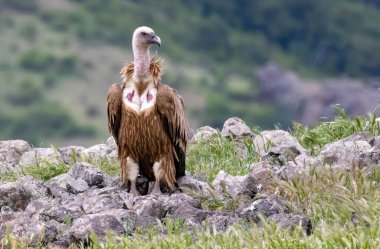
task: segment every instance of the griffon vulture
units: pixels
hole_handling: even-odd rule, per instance
[[[126,65],[121,71],[123,80],[122,85],[114,84],[110,86],[107,99],[108,105],[108,127],[116,141],[118,148],[118,153],[121,164],[121,180],[123,185],[131,184],[130,193],[139,195],[136,186],[136,180],[139,174],[145,176],[151,181],[155,181],[154,187],[151,194],[161,194],[160,184],[166,184],[169,188],[174,189],[177,178],[185,175],[185,162],[187,138],[186,133],[186,127],[187,123],[185,119],[183,99],[174,89],[160,82],[161,70],[161,62],[157,57],[150,58],[149,49],[154,44],[161,45],[161,40],[151,28],[144,26],[136,29],[133,34],[132,42],[134,61]]]

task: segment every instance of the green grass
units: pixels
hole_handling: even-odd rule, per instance
[[[35,165],[24,168],[19,172],[14,171],[10,172],[5,172],[4,174],[0,175],[0,182],[11,182],[15,181],[20,177],[28,175],[40,180],[46,181],[58,175],[65,173],[69,170],[69,168],[66,164],[62,163],[39,162]]]
[[[0,182],[13,182],[17,180],[20,176],[20,173],[19,173],[12,171],[7,171],[3,173],[0,176]]]
[[[249,171],[249,166],[254,162],[256,162],[260,159],[254,150],[252,140],[246,140],[244,144],[248,147],[249,154],[247,158],[241,158],[237,153],[235,149],[234,141],[224,138],[219,134],[208,139],[200,141],[199,143],[189,146],[189,150],[187,158],[187,170],[191,173],[203,173],[211,182],[220,170],[223,170],[233,175],[246,175]]]
[[[327,122],[321,122],[313,128],[308,128],[308,127],[298,123],[294,123],[292,133],[298,140],[303,147],[310,150],[313,155],[316,155],[325,144],[330,143],[349,136],[358,132],[369,132],[375,136],[380,135],[380,128],[379,124],[376,120],[376,116],[372,114],[368,114],[368,117],[360,116],[349,117],[345,112],[344,109],[336,105],[334,108],[336,112],[335,118],[331,121]]]
[[[116,176],[120,174],[120,164],[118,160],[104,160],[96,164],[97,168],[98,167],[107,174],[111,176]]]
[[[58,175],[65,173],[69,170],[69,168],[66,164],[62,163],[54,163],[44,162],[43,166],[39,163],[33,166],[28,167],[23,170],[23,174],[25,175],[29,175],[41,180],[46,181]]]

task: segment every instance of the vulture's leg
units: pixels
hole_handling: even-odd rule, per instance
[[[154,184],[153,190],[152,190],[151,194],[154,195],[161,195],[162,193],[160,187],[160,182],[158,181],[157,180]]]
[[[156,180],[152,191],[151,194],[154,195],[161,195],[162,193],[160,187],[160,176],[159,172],[160,164],[161,163],[155,162],[153,166],[154,176],[155,174],[155,180]]]
[[[128,184],[128,166],[127,159],[123,158],[121,160],[121,173],[120,177],[122,185],[121,183],[121,186],[124,188],[126,188]]]
[[[128,179],[131,183],[130,190],[129,192],[134,195],[137,196],[141,195],[140,194],[137,190],[136,185],[136,180],[139,173],[139,168],[138,164],[133,161],[134,160],[129,157],[127,159],[128,174],[127,172],[128,178]]]
[[[138,196],[141,194],[137,191],[136,184],[136,178],[135,180],[131,180],[130,193],[133,195]]]

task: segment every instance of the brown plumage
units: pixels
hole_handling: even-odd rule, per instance
[[[185,174],[186,136],[186,123],[183,100],[174,89],[160,82],[161,72],[161,61],[154,56],[149,62],[148,74],[138,74],[135,70],[140,70],[144,65],[137,69],[134,63],[127,64],[121,71],[123,85],[114,84],[109,88],[107,100],[108,104],[108,126],[118,146],[119,158],[121,162],[121,180],[124,185],[131,181],[131,191],[136,194],[135,187],[134,168],[138,168],[139,174],[145,176],[151,181],[156,181],[155,192],[159,191],[159,184],[162,183],[173,189],[177,178]]]

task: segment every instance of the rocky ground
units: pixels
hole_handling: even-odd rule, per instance
[[[273,222],[280,227],[292,229],[299,225],[307,236],[314,231],[309,217],[304,216],[298,207],[291,202],[269,191],[275,181],[286,181],[300,175],[307,176],[310,171],[326,167],[348,170],[367,167],[371,165],[380,165],[380,137],[375,137],[366,132],[359,133],[323,146],[318,155],[313,156],[288,132],[281,130],[263,131],[256,135],[239,118],[231,118],[226,121],[220,135],[235,142],[237,152],[242,158],[252,153],[248,150],[244,141],[250,139],[260,160],[250,166],[250,173],[235,177],[221,170],[212,182],[207,182],[200,172],[192,175],[189,173],[178,180],[179,189],[173,193],[160,196],[149,195],[133,196],[120,186],[119,177],[111,177],[95,165],[100,161],[117,161],[116,145],[113,139],[109,138],[106,144],[100,144],[87,148],[72,146],[55,149],[51,148],[33,148],[24,140],[0,141],[0,173],[4,175],[10,172],[22,174],[26,168],[37,165],[43,169],[53,164],[65,164],[69,170],[46,181],[39,180],[29,176],[23,176],[12,182],[0,182],[0,239],[10,235],[20,240],[27,240],[30,247],[41,245],[55,246],[65,248],[74,243],[88,243],[88,238],[92,232],[96,234],[99,240],[105,240],[108,233],[131,236],[138,229],[146,229],[152,227],[160,227],[160,234],[166,234],[165,227],[160,225],[172,220],[182,219],[187,230],[203,230],[209,229],[224,232],[236,223],[245,226],[250,223],[260,224],[264,221]],[[192,133],[190,144],[194,144],[219,134],[212,127],[203,127]],[[142,176],[138,181],[138,190],[143,194],[149,193],[150,185]],[[213,202],[231,203],[221,209],[211,209],[209,204]]]

